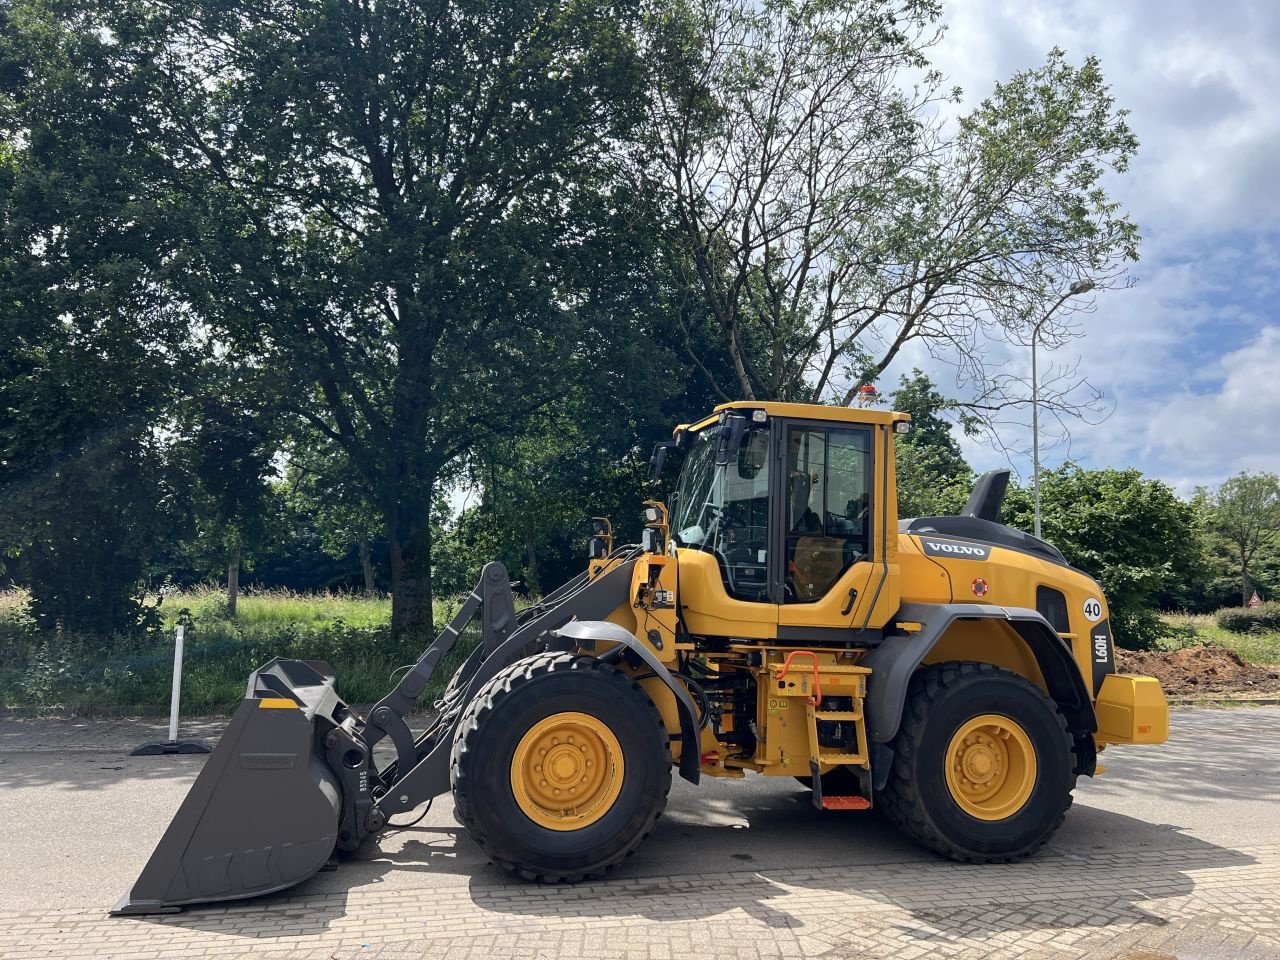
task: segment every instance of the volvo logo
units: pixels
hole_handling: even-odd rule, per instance
[[[931,556],[946,556],[961,559],[966,559],[984,561],[988,559],[990,552],[990,547],[974,544],[958,543],[921,538],[921,542],[925,553]]]

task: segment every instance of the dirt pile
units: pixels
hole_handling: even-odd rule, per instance
[[[1233,651],[1220,647],[1200,645],[1173,651],[1134,651],[1117,649],[1117,672],[1148,675],[1159,679],[1166,694],[1173,696],[1191,696],[1208,693],[1280,695],[1280,669],[1250,664]]]

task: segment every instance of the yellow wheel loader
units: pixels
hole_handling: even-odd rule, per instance
[[[1008,472],[984,474],[960,516],[898,519],[893,442],[911,427],[904,413],[783,403],[737,402],[677,431],[654,452],[655,476],[670,452],[683,458],[671,503],[647,502],[642,544],[614,547],[607,519],[596,520],[587,570],[527,609],[516,612],[506,569],[491,562],[457,615],[388,694],[364,714],[342,702],[327,664],[275,659],[251,675],[244,701],[118,913],[146,913],[266,893],[299,883],[386,828],[391,818],[451,790],[459,820],[492,861],[530,881],[571,881],[597,876],[632,854],[664,809],[674,766],[685,779],[758,775],[801,778],[820,810],[882,809],[907,834],[946,857],[972,862],[1009,861],[1040,849],[1064,818],[1078,777],[1098,773],[1098,753],[1109,744],[1160,743],[1168,736],[1168,708],[1157,680],[1114,673],[1113,639],[1103,590],[1048,543],[999,522]],[[477,614],[480,639],[444,690],[428,730],[415,737],[406,723],[434,672]],[[394,760],[378,765],[373,749],[383,742]]]

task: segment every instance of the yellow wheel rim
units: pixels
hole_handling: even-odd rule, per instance
[[[605,723],[585,713],[565,712],[547,717],[528,730],[517,745],[511,764],[511,781],[514,797],[523,813],[540,826],[561,831],[580,829],[598,821],[610,810],[621,790],[624,772],[623,754],[619,741]]]
[[[1022,809],[1033,791],[1037,775],[1036,755],[1030,739],[1021,726],[1009,718],[997,715],[981,715],[963,724],[952,737],[946,752],[946,781],[951,796],[964,812],[978,819],[992,821],[1008,818]]]

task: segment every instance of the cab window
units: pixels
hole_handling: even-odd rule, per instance
[[[806,602],[821,598],[850,566],[869,555],[871,530],[871,430],[857,427],[841,428],[791,426],[787,432],[785,538],[786,555],[785,602]]]
[[[767,427],[757,427],[749,431],[730,464],[716,465],[715,452],[721,428],[717,426],[698,433],[684,464],[675,509],[675,531],[679,545],[711,552],[716,556],[727,593],[735,598],[757,602],[768,601],[768,522],[770,495],[768,462],[769,434]]]

